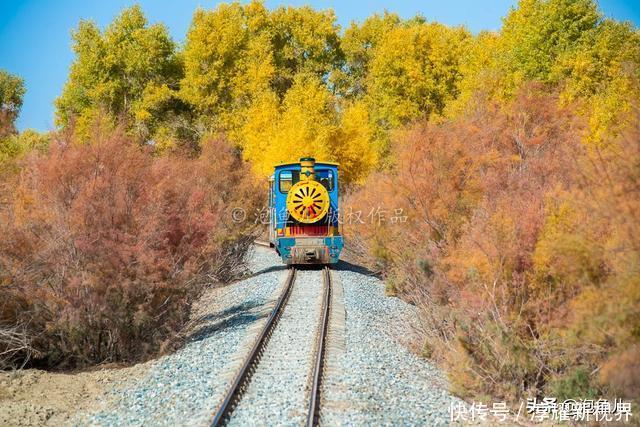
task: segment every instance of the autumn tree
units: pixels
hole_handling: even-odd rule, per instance
[[[344,63],[338,28],[333,11],[316,11],[308,7],[267,10],[260,1],[244,5],[233,3],[220,5],[215,10],[197,10],[188,34],[184,52],[185,76],[181,83],[181,97],[193,106],[198,115],[197,124],[209,132],[226,132],[242,147],[244,158],[251,162],[258,173],[264,175],[270,174],[274,163],[297,160],[301,156],[312,155],[322,160],[342,161],[346,180],[363,178],[375,165],[375,150],[368,112],[363,104],[354,105],[342,98],[329,80],[342,69]]]
[[[248,39],[245,10],[238,2],[230,4],[221,4],[215,11],[196,10],[188,33],[183,57],[185,70],[185,75],[181,82],[181,97],[193,105],[198,113],[214,128],[222,128],[223,117],[233,110],[233,104],[239,94],[235,82],[241,71],[239,63],[246,54],[246,47]]]
[[[131,330],[111,321],[111,313],[143,312],[139,319],[156,319],[157,309],[138,285],[139,278],[163,277],[154,288],[160,302],[167,287],[181,293],[204,263],[230,261],[218,251],[229,228],[219,206],[233,206],[228,194],[247,200],[255,197],[254,184],[272,172],[274,164],[309,156],[341,163],[341,183],[349,189],[345,207],[403,209],[407,222],[344,227],[353,256],[386,276],[389,290],[415,302],[424,321],[424,352],[447,366],[454,387],[462,394],[494,394],[503,400],[535,395],[584,398],[587,391],[639,399],[639,280],[638,185],[640,70],[640,31],[631,24],[604,18],[594,0],[520,0],[507,14],[500,29],[472,34],[466,29],[432,22],[421,16],[405,19],[389,11],[351,24],[342,32],[332,11],[301,7],[267,8],[261,0],[235,1],[195,12],[183,46],[174,44],[163,24],[149,24],[138,5],[125,10],[103,30],[84,20],[73,34],[75,57],[66,86],[56,104],[56,120],[63,130],[93,144],[63,144],[46,153],[49,137],[29,130],[17,135],[14,125],[25,91],[21,79],[0,71],[0,161],[34,150],[32,165],[16,182],[21,193],[9,197],[11,220],[4,221],[6,240],[0,259],[9,281],[23,283],[25,302],[37,297],[32,284],[56,280],[68,299],[46,296],[56,305],[47,314],[79,307],[75,285],[90,276],[95,287],[100,317],[119,333]],[[74,346],[78,335],[54,315],[36,333]],[[123,287],[125,306],[111,307],[102,286]],[[101,126],[111,131],[116,126],[126,130],[100,147]],[[93,332],[72,310],[69,325]],[[154,322],[133,327],[145,335],[156,330]],[[121,344],[141,343],[136,333],[122,336]],[[184,316],[188,307],[177,299],[174,315]],[[183,252],[166,251],[167,241],[182,247]],[[190,159],[170,153],[186,146]],[[133,142],[153,145],[152,155]],[[189,265],[173,263],[175,252]],[[193,247],[181,246],[189,232]],[[82,244],[82,252],[65,247]],[[205,144],[210,139],[230,144]],[[49,185],[62,180],[74,185]],[[60,258],[69,267],[59,270]]]
[[[273,11],[267,10],[261,2],[254,1],[244,6],[239,3],[222,4],[213,10],[197,10],[187,36],[184,55],[185,75],[181,85],[182,96],[196,108],[213,129],[228,129],[234,122],[233,114],[237,114],[261,93],[268,90],[273,91],[281,101],[293,84],[297,74],[313,75],[319,78],[325,78],[330,71],[340,65],[341,58],[338,31],[332,11],[316,11],[309,7],[297,8],[278,8]]]
[[[466,109],[473,109],[477,102],[486,99],[508,102],[521,87],[532,80],[545,83],[548,89],[561,88],[561,102],[583,101],[581,114],[589,117],[590,127],[588,139],[592,141],[602,141],[618,126],[630,107],[630,102],[639,95],[633,82],[640,76],[638,69],[640,62],[640,32],[628,23],[622,23],[603,18],[595,2],[588,0],[573,1],[565,0],[523,0],[505,16],[503,28],[497,33],[481,33],[472,41],[470,50],[461,60],[461,79],[458,84],[459,96],[445,107],[447,116],[454,117]]]
[[[626,119],[633,103],[640,97],[640,88],[638,84],[640,80],[640,31],[628,24],[605,19],[592,31],[585,33],[576,49],[565,53],[560,57],[554,69],[554,76],[558,81],[565,82],[564,98],[568,100],[586,100],[583,114],[589,117],[590,130],[588,140],[593,143],[599,144],[617,134],[627,125]]]
[[[8,162],[13,160],[17,157],[25,150],[21,143],[15,126],[15,122],[21,109],[25,92],[24,82],[20,77],[10,74],[4,70],[0,70],[0,167],[5,170],[0,171],[0,177],[6,170],[10,169]]]
[[[281,104],[275,92],[268,92],[249,109],[246,122],[242,128],[243,155],[254,164],[254,168],[263,175],[271,174],[274,164],[287,161],[295,161],[306,155],[312,155],[319,159],[326,160],[334,160],[331,148],[338,130],[338,117],[335,108],[335,99],[317,77],[299,74]]]
[[[382,15],[375,14],[369,17],[360,25],[353,21],[347,29],[341,39],[341,45],[345,58],[345,67],[334,71],[332,79],[339,94],[346,98],[362,98],[367,92],[367,78],[374,50],[390,31],[402,24],[402,20],[397,14],[386,12]]]
[[[460,78],[458,60],[465,55],[466,43],[470,38],[470,34],[462,28],[450,28],[440,24],[417,21],[404,26],[395,28],[386,34],[382,41],[373,49],[369,73],[367,77],[368,97],[376,122],[386,129],[395,128],[411,120],[434,113],[441,113],[445,105],[457,96],[457,83]]]
[[[552,80],[552,71],[559,57],[567,52],[575,49],[585,35],[596,27],[601,17],[596,5],[592,0],[521,0],[516,9],[512,9],[505,19],[501,30],[503,46],[501,53],[501,65],[507,68],[514,84],[527,80],[535,80],[547,82]]]
[[[404,21],[394,14],[386,13],[382,16],[374,15],[360,25],[352,24],[343,37],[343,47],[347,65],[332,76],[340,93],[345,98],[356,98],[363,99],[368,108],[379,157],[386,155],[390,131],[419,118],[442,113],[447,103],[456,98],[458,91],[458,81],[462,78],[459,65],[466,52],[471,36],[464,28],[452,28],[436,23],[429,23],[420,16]]]
[[[20,77],[13,75],[4,70],[0,70],[0,140],[16,132],[15,126],[15,122],[21,109],[23,101],[23,97],[25,93],[24,82]]]
[[[56,120],[59,125],[66,126],[75,121],[77,130],[86,135],[90,125],[100,113],[105,113],[113,121],[126,120],[134,134],[145,140],[151,137],[158,126],[160,117],[180,111],[182,107],[176,93],[182,72],[181,64],[177,55],[175,43],[171,39],[165,26],[161,24],[149,25],[140,7],[134,6],[125,10],[102,31],[92,21],[82,21],[72,35],[74,43],[73,48],[76,57],[71,67],[69,77],[61,95],[56,101]]]
[[[309,7],[282,7],[270,9],[258,0],[247,3],[233,2],[195,11],[183,49],[179,52],[162,25],[149,25],[139,7],[128,8],[102,32],[91,22],[82,22],[74,34],[76,58],[64,91],[57,103],[58,122],[65,126],[76,121],[76,130],[85,132],[101,111],[107,112],[107,127],[117,120],[126,120],[131,133],[163,150],[183,140],[194,150],[205,135],[225,133],[263,175],[267,173],[274,158],[292,159],[302,151],[321,157],[339,153],[344,159],[345,177],[354,178],[394,162],[389,155],[392,132],[422,118],[441,120],[443,116],[453,118],[486,102],[509,103],[522,86],[534,81],[545,83],[544,91],[560,88],[560,102],[584,101],[581,113],[590,118],[590,140],[599,141],[618,124],[634,96],[640,61],[639,32],[631,26],[603,18],[593,0],[522,0],[506,16],[501,31],[472,35],[467,29],[430,22],[420,15],[406,20],[391,12],[371,16],[361,23],[351,23],[342,35],[332,10],[317,11]],[[310,99],[298,99],[299,87],[307,87]],[[355,162],[354,153],[359,150],[363,160]]]

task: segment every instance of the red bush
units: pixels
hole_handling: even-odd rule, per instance
[[[131,361],[143,359],[156,353],[167,339],[185,323],[191,302],[206,283],[231,280],[240,271],[243,255],[251,241],[252,229],[248,224],[234,224],[228,211],[235,205],[253,206],[259,196],[253,191],[249,172],[236,153],[222,140],[207,141],[199,158],[154,157],[151,151],[132,143],[119,132],[88,145],[54,144],[49,154],[32,156],[16,180],[8,205],[1,211],[0,272],[0,326],[24,325],[37,363],[61,367],[83,366],[108,361]],[[25,354],[19,353],[13,356],[14,361]]]

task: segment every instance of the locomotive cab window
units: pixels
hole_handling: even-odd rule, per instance
[[[280,172],[279,177],[279,189],[281,193],[286,193],[290,190],[293,185],[299,181],[299,171],[284,170]]]
[[[292,186],[300,181],[300,171],[294,170],[282,170],[279,175],[279,191],[282,193],[288,193]],[[334,174],[332,170],[326,169],[315,170],[315,179],[323,185],[329,192],[333,190],[334,186]]]
[[[334,175],[332,170],[325,169],[327,170],[316,170],[316,178],[330,193],[333,189],[334,185]]]

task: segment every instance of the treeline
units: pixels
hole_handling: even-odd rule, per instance
[[[474,36],[462,27],[447,27],[419,16],[406,20],[391,13],[376,15],[341,30],[332,11],[318,11],[307,7],[267,9],[261,2],[223,4],[212,10],[197,9],[183,45],[175,44],[162,24],[149,24],[138,6],[126,10],[102,31],[95,24],[83,21],[73,33],[75,57],[65,89],[56,103],[57,124],[66,126],[73,122],[82,138],[99,113],[106,112],[113,123],[127,121],[131,135],[162,150],[182,147],[196,151],[200,140],[209,134],[224,133],[243,150],[243,155],[262,176],[268,174],[273,163],[295,159],[310,152],[320,158],[340,161],[348,181],[359,181],[381,164],[388,163],[390,132],[417,119],[452,118],[484,99],[508,101],[525,81],[534,80],[560,88],[562,101],[585,100],[593,138],[600,139],[615,122],[615,112],[625,107],[640,55],[640,35],[631,25],[603,18],[592,0],[526,0],[507,15],[500,33],[484,32]]]
[[[259,174],[267,176],[273,163],[295,159],[305,154],[342,162],[345,180],[360,183],[369,172],[390,164],[389,147],[393,131],[419,119],[441,120],[452,119],[486,100],[507,102],[523,84],[533,80],[557,89],[562,102],[581,101],[580,113],[589,118],[589,137],[598,141],[617,124],[617,112],[628,108],[640,54],[640,35],[632,25],[604,18],[592,0],[523,0],[505,17],[502,30],[474,35],[462,27],[449,27],[418,16],[405,20],[392,13],[372,16],[341,30],[332,10],[320,11],[308,7],[268,9],[260,2],[222,4],[212,10],[196,9],[184,43],[176,44],[163,24],[149,24],[140,7],[127,8],[103,30],[91,21],[82,21],[73,32],[74,59],[64,91],[56,101],[56,123],[64,129],[72,125],[78,139],[87,140],[96,121],[109,128],[125,122],[129,136],[152,146],[158,152],[179,150],[196,153],[203,139],[211,135],[224,134],[237,146]]]
[[[173,42],[164,24],[149,24],[138,6],[125,10],[104,29],[84,20],[73,33],[75,57],[67,83],[56,103],[56,132],[43,136],[33,132],[16,133],[13,124],[24,93],[19,78],[0,74],[3,125],[0,140],[0,162],[11,177],[3,179],[2,207],[8,239],[0,260],[4,295],[48,286],[53,276],[60,289],[103,285],[115,267],[148,252],[148,230],[139,224],[152,213],[161,226],[152,246],[171,259],[175,223],[190,230],[192,218],[173,218],[181,210],[218,217],[237,181],[241,187],[267,176],[274,163],[309,155],[338,162],[349,193],[346,206],[369,212],[371,208],[402,209],[408,222],[344,226],[350,247],[360,260],[383,273],[391,290],[423,307],[425,353],[447,366],[456,389],[463,394],[490,394],[515,399],[527,394],[583,397],[614,392],[637,398],[639,306],[637,184],[640,59],[640,33],[633,25],[605,18],[592,0],[523,0],[504,17],[501,31],[473,34],[462,27],[449,27],[418,16],[407,20],[388,12],[340,29],[332,12],[303,7],[267,9],[261,2],[221,4],[213,10],[197,9],[184,43]],[[50,244],[66,241],[65,253],[80,254],[74,242],[121,241],[92,219],[97,208],[75,207],[74,203],[112,205],[92,189],[101,164],[85,165],[83,158],[135,157],[128,164],[136,170],[138,151],[144,152],[147,178],[141,188],[134,173],[122,175],[113,197],[152,206],[156,192],[175,194],[154,212],[124,208],[119,226],[130,245],[105,245],[90,258],[69,258],[69,268],[55,270]],[[146,258],[133,262],[132,283],[166,283],[186,290],[192,274],[218,270],[211,266],[195,268],[201,255],[223,248],[221,236],[230,229],[239,240],[252,232],[216,219],[195,248],[176,265],[183,275],[156,272]],[[19,325],[34,324],[65,339],[56,344],[85,365],[106,357],[89,357],[61,331],[76,329],[22,320]],[[80,190],[69,183],[68,193],[48,194],[62,172],[48,165],[82,171]],[[214,140],[225,162],[221,187],[202,188],[214,181],[206,165],[217,161],[205,142]],[[176,175],[179,188],[159,179],[158,171],[176,162],[205,175]],[[108,353],[110,358],[134,360],[140,349],[127,353],[124,346]],[[115,327],[120,331],[136,330],[138,315]],[[154,318],[161,306],[135,304]],[[90,281],[81,273],[85,262],[97,273]],[[47,310],[25,310],[65,319],[47,305]],[[78,240],[63,240],[64,231],[85,236]],[[122,336],[121,342],[134,342],[142,333]],[[244,166],[256,173],[228,174]],[[95,145],[108,147],[106,154],[94,154]],[[156,350],[167,334],[157,339],[147,355]],[[33,236],[44,226],[46,241]],[[210,200],[206,209],[191,200]],[[163,330],[155,323],[143,323],[152,330]],[[101,314],[115,309],[99,304]],[[112,177],[124,173],[113,165]],[[116,262],[103,269],[104,258]],[[49,293],[37,302],[53,300]]]
[[[21,155],[34,149],[45,149],[48,145],[48,137],[31,130],[27,130],[19,134],[15,126],[15,122],[22,107],[25,92],[24,81],[19,77],[0,69],[0,178],[2,178],[11,167],[14,160]]]

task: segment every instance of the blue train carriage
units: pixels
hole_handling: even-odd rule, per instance
[[[300,163],[289,163],[276,165],[270,184],[269,206],[270,210],[270,242],[285,264],[332,264],[338,261],[343,245],[343,238],[340,234],[338,219],[338,163],[316,162],[313,157],[300,158]]]

